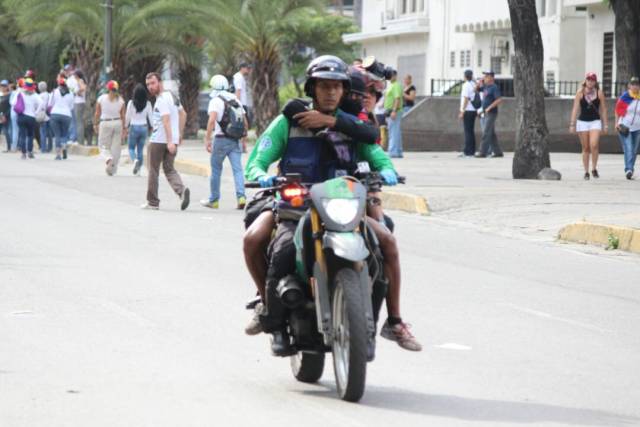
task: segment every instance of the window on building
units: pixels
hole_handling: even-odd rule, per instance
[[[450,56],[450,66],[451,68],[455,68],[455,52],[453,51],[451,51]]]
[[[402,0],[400,1],[401,5],[400,14],[405,14],[409,12],[408,7],[409,6],[408,4],[410,0]]]
[[[465,53],[465,66],[467,67],[471,67],[471,51],[469,50],[468,49]]]
[[[466,51],[462,50],[460,52],[460,67],[464,67],[465,65],[465,52]]]
[[[502,59],[504,59],[500,56],[493,56],[495,57],[491,57],[491,70],[496,74],[502,74]]]
[[[477,67],[482,67],[483,59],[483,54],[482,50],[478,50],[477,55]]]

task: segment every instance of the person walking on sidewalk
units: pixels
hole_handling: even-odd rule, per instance
[[[74,104],[74,97],[67,86],[65,77],[61,74],[57,80],[58,87],[53,92],[47,108],[50,112],[50,125],[54,135],[56,154],[55,160],[60,160],[67,159],[67,151],[66,146],[69,139],[69,131],[72,119]]]
[[[467,69],[464,73],[464,77],[465,81],[462,86],[461,93],[461,102],[459,115],[459,119],[463,121],[464,137],[465,144],[463,152],[460,157],[473,157],[476,151],[475,125],[477,114],[477,109],[481,104],[480,97],[473,79],[473,70]]]
[[[106,83],[107,92],[99,97],[96,102],[96,107],[94,121],[94,130],[98,135],[98,144],[100,149],[104,151],[107,157],[105,170],[108,176],[113,176],[117,171],[118,165],[121,153],[123,135],[125,131],[124,126],[124,101],[119,92],[119,85],[117,81],[111,80]]]
[[[51,152],[53,143],[52,138],[52,131],[50,125],[50,121],[49,112],[47,111],[50,104],[51,93],[48,91],[48,87],[45,81],[38,82],[39,95],[42,101],[42,108],[37,118],[38,119],[40,136],[41,152],[46,153]]]
[[[179,101],[171,92],[164,90],[160,74],[153,71],[146,76],[146,85],[150,95],[156,99],[152,112],[152,131],[148,151],[149,174],[148,178],[147,203],[142,206],[143,209],[159,210],[158,186],[159,170],[161,164],[166,177],[173,190],[179,197],[181,202],[180,207],[182,211],[188,207],[190,200],[190,191],[183,183],[179,174],[175,169],[174,164],[179,144],[182,142],[182,134],[186,121],[186,113]]]
[[[209,118],[204,142],[206,149],[211,155],[210,195],[208,199],[201,200],[201,204],[206,207],[215,209],[219,208],[221,177],[224,159],[228,158],[232,168],[238,209],[244,209],[246,202],[240,144],[240,140],[246,133],[248,125],[244,109],[236,96],[228,92],[229,86],[227,79],[221,75],[214,75],[209,82],[212,89],[208,110]]]
[[[616,118],[616,127],[623,150],[624,154],[625,172],[626,178],[630,180],[633,178],[635,162],[640,146],[640,77],[632,77],[629,82],[628,89],[617,101],[615,110]]]
[[[590,174],[589,161],[591,156],[591,173],[595,179],[600,177],[597,169],[597,165],[599,154],[599,143],[601,132],[603,128],[603,122],[605,133],[608,129],[608,117],[606,107],[606,99],[604,93],[599,87],[596,74],[591,72],[586,75],[586,78],[581,87],[577,92],[574,100],[570,125],[570,132],[578,134],[582,149],[582,160],[584,168],[584,180],[590,180]]]
[[[11,125],[10,120],[10,112],[11,108],[10,101],[10,91],[9,84],[8,80],[2,80],[0,83],[0,135],[4,134],[7,148],[5,152],[10,152],[11,147],[10,128]]]
[[[504,155],[498,141],[495,131],[495,126],[498,115],[498,107],[503,101],[499,88],[495,83],[495,73],[492,71],[487,71],[483,73],[484,79],[483,84],[480,89],[482,92],[482,105],[477,114],[481,117],[482,139],[480,151],[475,154],[475,157],[483,158],[488,156],[491,151],[493,157],[503,157]]]
[[[141,84],[137,84],[134,89],[133,98],[128,102],[126,112],[125,121],[128,137],[128,146],[130,159],[134,163],[133,172],[134,176],[138,174],[143,163],[143,151],[148,135],[149,126],[152,119],[152,106],[148,99],[146,88]]]
[[[13,108],[18,115],[19,136],[18,145],[22,152],[22,159],[30,158],[34,159],[33,150],[33,143],[35,134],[36,122],[36,115],[42,108],[42,102],[39,96],[35,93],[36,87],[36,83],[30,78],[25,78],[23,88],[16,98],[16,102]]]
[[[251,70],[251,64],[244,62],[239,65],[239,70],[233,77],[233,83],[235,90],[235,95],[245,110],[248,127],[250,127],[253,116],[251,96],[247,82],[247,78],[250,74]],[[247,153],[246,144],[246,136],[241,139],[243,153]]]
[[[87,86],[85,76],[81,70],[75,70],[74,73],[75,82],[77,86],[74,95],[74,110],[75,126],[77,141],[79,144],[84,145],[85,141],[85,120],[86,92]]]
[[[387,115],[388,133],[389,142],[388,147],[389,156],[393,158],[403,158],[403,152],[401,126],[403,111],[403,90],[401,85],[397,78],[397,71],[393,70],[388,88],[385,93],[384,107]]]

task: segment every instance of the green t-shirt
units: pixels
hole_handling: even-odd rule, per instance
[[[387,89],[385,94],[384,105],[385,110],[392,110],[395,99],[399,98],[400,102],[398,108],[398,110],[402,109],[403,105],[403,90],[400,83],[397,79],[395,82],[391,83]]]
[[[285,152],[289,137],[289,122],[285,116],[281,114],[274,119],[258,140],[252,152],[251,152],[245,168],[245,178],[250,181],[254,181],[266,174],[270,165],[281,159]],[[379,171],[386,169],[395,170],[393,165],[390,159],[381,146],[374,144],[369,144],[357,143],[357,158],[361,160],[368,161],[372,170]]]

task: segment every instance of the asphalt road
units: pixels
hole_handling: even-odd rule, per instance
[[[107,177],[98,158],[75,158],[59,163],[46,156],[24,162],[14,155],[0,154],[0,427],[137,426],[244,426],[253,425],[358,426],[575,425],[598,426],[640,425],[640,258],[550,242],[499,235],[439,219],[394,213],[404,269],[403,314],[425,347],[423,353],[410,353],[380,338],[376,361],[369,365],[366,395],[358,405],[337,400],[330,362],[319,385],[296,384],[290,373],[288,361],[269,356],[267,336],[247,337],[241,332],[250,315],[242,307],[253,291],[241,256],[242,215],[233,209],[233,189],[225,188],[220,212],[199,207],[196,200],[207,195],[208,181],[200,177],[182,176],[194,194],[191,208],[181,213],[176,199],[161,176],[161,211],[142,211],[147,179],[131,176],[126,165],[117,177]]]

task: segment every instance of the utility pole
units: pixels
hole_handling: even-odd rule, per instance
[[[105,7],[105,23],[104,46],[104,60],[103,64],[104,82],[108,81],[110,79],[110,75],[112,71],[112,20],[113,4],[113,0],[107,0],[103,6]]]

